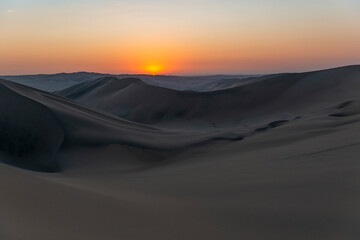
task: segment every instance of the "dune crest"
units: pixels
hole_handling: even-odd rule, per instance
[[[105,78],[77,85],[56,93],[88,105],[129,120],[141,123],[162,126],[170,126],[184,128],[192,127],[197,128],[219,126],[231,127],[255,124],[259,121],[264,124],[259,118],[268,118],[272,117],[274,121],[284,118],[293,118],[325,107],[329,104],[335,104],[343,100],[357,98],[360,87],[358,79],[360,75],[360,66],[350,66],[341,68],[305,73],[279,74],[240,80],[218,80],[214,83],[215,87],[202,91],[181,91],[150,85],[138,79],[127,79]],[[228,88],[221,88],[222,84],[226,84]]]
[[[117,144],[136,147],[142,149],[165,151],[175,150],[217,139],[225,139],[234,140],[242,138],[243,132],[223,131],[208,132],[186,131],[167,130],[126,120],[104,112],[83,105],[63,97],[0,79],[0,91],[2,99],[0,122],[1,128],[0,134],[2,141],[0,151],[10,157],[5,162],[32,169],[47,171],[59,171],[56,159],[58,150],[63,146],[103,146]]]

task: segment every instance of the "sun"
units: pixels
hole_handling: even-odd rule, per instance
[[[162,71],[163,68],[164,67],[158,64],[150,64],[145,66],[145,71],[153,75],[157,75],[158,74]]]

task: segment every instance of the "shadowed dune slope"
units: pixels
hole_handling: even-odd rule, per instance
[[[311,116],[315,112],[325,112],[325,116],[340,117],[357,114],[360,88],[360,66],[347,67],[307,73],[284,74],[262,77],[244,85],[227,89],[204,92],[178,91],[149,85],[137,79],[125,79],[105,78],[80,84],[58,93],[77,100],[79,103],[65,97],[45,92],[4,80],[0,81],[1,104],[0,123],[0,151],[9,157],[8,162],[22,166],[49,171],[56,171],[58,167],[56,157],[58,150],[63,146],[94,145],[106,145],[117,144],[155,150],[168,150],[183,149],[194,144],[207,143],[219,139],[238,140],[253,133],[279,126],[299,117]],[[168,128],[161,128],[162,124]],[[335,106],[340,106],[338,110]]]
[[[8,157],[8,162],[24,167],[48,171],[57,171],[56,155],[61,146],[98,145],[122,144],[128,146],[133,146],[141,149],[166,150],[179,149],[196,144],[208,142],[212,139],[237,139],[241,138],[242,133],[218,131],[212,132],[183,131],[167,130],[133,122],[90,108],[66,98],[18,84],[4,80],[0,80],[1,111],[0,116],[0,152]]]
[[[56,155],[65,137],[65,132],[57,118],[50,110],[43,105],[37,102],[23,96],[9,89],[0,83],[0,151],[10,157],[9,162],[22,166],[32,168],[37,170],[52,171],[56,171],[58,167],[56,159]]]
[[[150,85],[136,79],[126,79],[106,78],[75,86],[57,93],[85,104],[105,111],[129,120],[141,123],[164,125],[171,123],[188,126],[195,123],[199,126],[213,126],[219,124],[226,124],[230,126],[245,124],[257,118],[267,115],[292,117],[302,115],[320,108],[335,104],[344,99],[357,98],[360,87],[360,66],[350,66],[334,69],[304,73],[279,74],[239,81],[226,80],[214,82],[212,87],[208,87],[213,91],[200,92],[190,91],[179,91]]]

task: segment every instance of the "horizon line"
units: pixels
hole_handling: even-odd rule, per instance
[[[350,67],[354,67],[359,66],[360,68],[360,63],[356,64],[343,65],[332,67],[327,67],[317,68],[313,70],[301,71],[286,71],[282,72],[278,71],[273,71],[254,73],[219,73],[209,74],[205,73],[193,74],[157,74],[135,73],[109,73],[89,71],[83,71],[83,70],[71,72],[62,72],[46,73],[24,74],[10,74],[0,75],[1,77],[5,77],[28,76],[54,75],[67,74],[77,74],[82,73],[93,74],[110,75],[114,76],[123,75],[132,75],[155,76],[161,76],[184,77],[196,77],[219,76],[240,76],[269,75],[276,74],[295,73],[299,73],[312,72],[328,70],[340,68]]]

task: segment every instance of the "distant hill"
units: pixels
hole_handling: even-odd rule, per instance
[[[72,86],[81,83],[107,77],[126,78],[138,78],[152,85],[164,87],[179,90],[206,90],[206,84],[223,79],[237,79],[239,80],[250,77],[250,75],[223,75],[201,76],[179,76],[157,75],[131,74],[122,74],[118,75],[87,72],[77,72],[75,73],[42,74],[36,75],[16,75],[0,76],[0,78],[4,79],[25,85],[42,90],[49,91],[49,92],[58,91]]]

